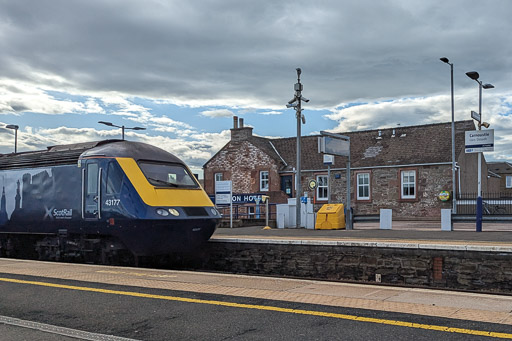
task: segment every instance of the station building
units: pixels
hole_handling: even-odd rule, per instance
[[[351,205],[356,216],[377,215],[381,209],[393,209],[393,219],[440,220],[441,208],[452,208],[452,201],[441,201],[439,195],[443,191],[452,192],[451,131],[451,122],[341,133],[350,137],[351,176]],[[253,128],[244,126],[243,119],[234,118],[230,141],[203,166],[205,190],[212,196],[215,192],[215,181],[231,179],[234,193],[252,194],[256,193],[270,195],[270,203],[286,203],[288,198],[295,197],[296,137],[284,138],[265,138],[253,135]],[[323,161],[323,155],[318,152],[318,135],[302,137],[301,168],[301,196],[305,195],[312,199],[316,211],[331,198],[331,203],[346,203],[347,157],[335,156],[330,175],[330,189],[327,185],[328,167]],[[464,148],[465,131],[476,129],[472,120],[455,122],[456,182],[456,193],[475,193],[477,189],[477,153],[466,154]],[[500,178],[489,176],[488,166],[483,156],[482,161],[482,192],[498,190]],[[308,181],[312,179],[316,180],[318,186],[313,190],[309,189]]]
[[[512,163],[504,161],[506,162],[489,162],[489,170],[498,176],[500,180],[499,188],[498,190],[501,197],[505,197],[510,198],[512,197]]]

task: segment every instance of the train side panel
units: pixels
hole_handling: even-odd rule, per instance
[[[63,165],[59,166],[24,169],[0,170],[0,178],[2,186],[2,193],[0,201],[0,232],[20,232],[53,233],[64,226],[69,226],[72,222],[76,223],[81,220],[81,180],[80,169],[75,165]]]

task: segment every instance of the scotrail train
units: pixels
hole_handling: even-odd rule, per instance
[[[0,155],[0,182],[1,190],[0,215],[0,256],[28,256],[51,260],[72,260],[103,263],[111,263],[120,258],[131,257],[152,256],[194,251],[210,238],[220,220],[220,215],[187,166],[175,156],[159,148],[143,143],[115,140],[48,147],[48,150]]]

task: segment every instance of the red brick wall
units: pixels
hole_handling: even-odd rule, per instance
[[[223,173],[223,180],[229,180],[233,181],[233,192],[240,193],[251,193],[260,192],[259,171],[269,171],[269,192],[280,191],[280,177],[278,173],[278,166],[274,160],[265,153],[248,141],[242,140],[243,141],[230,142],[213,158],[209,162],[207,166],[204,170],[205,188],[208,194],[214,194],[214,173]]]

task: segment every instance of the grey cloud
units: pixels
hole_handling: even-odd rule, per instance
[[[203,116],[212,118],[219,117],[231,117],[235,114],[231,111],[226,109],[217,109],[215,110],[210,110],[202,111],[201,114]]]
[[[17,104],[15,103],[10,103],[10,107],[11,107],[13,111],[17,112],[21,112],[25,111],[29,109],[29,107],[21,103]]]
[[[473,86],[463,73],[473,69],[480,71],[483,77],[505,88],[511,88],[512,54],[509,33],[512,27],[508,14],[512,11],[512,2],[503,0],[489,2],[469,1],[320,1],[207,1],[195,2],[173,1],[94,1],[74,2],[61,0],[52,2],[30,1],[3,2],[0,6],[3,33],[0,42],[0,72],[9,77],[34,81],[37,73],[60,75],[66,86],[86,91],[112,91],[155,98],[200,99],[223,99],[227,104],[241,98],[266,108],[283,106],[292,94],[296,66],[303,67],[304,94],[311,98],[311,107],[331,107],[343,102],[365,99],[423,95],[447,91],[448,69],[437,59],[445,55],[456,63],[456,85],[465,89]]]
[[[445,55],[455,64],[456,119],[465,119],[476,106],[477,85],[463,74],[467,71],[478,70],[483,81],[494,84],[501,98],[511,98],[512,87],[511,1],[442,0],[328,1],[251,1],[229,0],[190,1],[126,0],[54,1],[21,0],[0,2],[0,82],[9,95],[0,99],[1,113],[28,110],[40,113],[104,113],[103,108],[111,115],[121,115],[138,123],[170,130],[182,126],[194,141],[180,140],[178,144],[162,136],[150,138],[172,151],[178,145],[181,153],[197,167],[228,140],[229,131],[202,137],[183,123],[156,117],[148,108],[129,102],[130,95],[182,105],[227,108],[239,113],[278,113],[293,95],[296,67],[302,67],[303,94],[312,100],[305,109],[330,109],[338,130],[346,131],[392,125],[420,124],[450,119],[449,93],[450,89],[449,67],[438,60]],[[78,138],[76,132],[35,130],[33,134],[22,134],[20,142],[28,150]],[[507,136],[511,101],[492,99],[486,92],[483,105],[494,127],[502,121],[500,136]],[[73,94],[84,94],[95,100],[86,104],[53,100],[44,90],[56,90]],[[84,130],[77,134],[85,140],[99,139],[119,132],[103,130],[100,135]],[[512,143],[508,138],[502,138],[498,155],[505,155]],[[370,104],[343,110],[338,109],[357,102]],[[116,94],[111,101],[101,99]],[[9,144],[0,144],[3,151]]]

